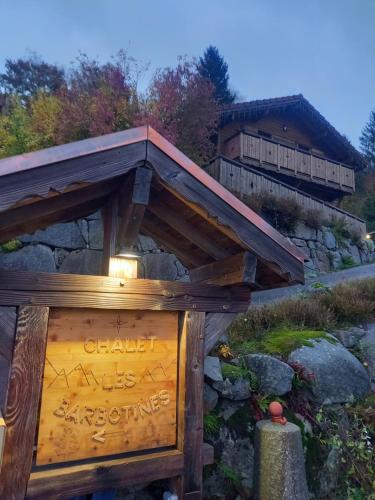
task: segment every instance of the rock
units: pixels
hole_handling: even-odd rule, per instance
[[[220,361],[218,357],[210,356],[206,356],[204,362],[204,375],[214,382],[217,381],[223,381],[223,378],[221,370],[221,366]]]
[[[61,223],[50,226],[42,230],[37,230],[33,235],[24,235],[19,238],[23,243],[40,243],[48,245],[52,247],[59,247],[67,249],[78,249],[86,247],[86,242],[78,226],[74,221],[69,223]]]
[[[368,329],[364,337],[361,338],[359,345],[366,363],[367,363],[369,373],[372,381],[375,382],[375,323],[368,324]]]
[[[340,252],[338,251],[334,251],[336,252],[332,252],[329,254],[330,256],[331,267],[335,270],[337,270],[342,264],[342,257]]]
[[[94,220],[90,220],[88,224],[89,242],[89,248],[93,250],[103,250],[103,227],[101,218]]]
[[[249,438],[237,439],[227,439],[221,454],[221,463],[232,471],[238,476],[239,482],[235,484],[237,491],[246,498],[251,498],[253,485],[254,453],[254,448]]]
[[[307,244],[305,240],[296,238],[291,238],[291,241],[297,246],[301,248],[306,248],[307,246]]]
[[[326,247],[330,250],[334,250],[336,247],[337,246],[335,237],[331,231],[326,229],[323,233],[323,242]]]
[[[149,279],[153,279],[168,280],[172,281],[176,280],[178,276],[178,272],[176,264],[176,257],[172,254],[164,253],[150,254],[143,255],[142,260],[144,266],[145,274],[145,278]]]
[[[222,399],[220,402],[220,407],[218,413],[219,417],[223,418],[226,423],[230,418],[233,415],[241,408],[245,405],[244,401],[232,401],[228,399]]]
[[[319,404],[349,403],[355,400],[364,398],[370,390],[370,382],[369,377],[365,369],[359,361],[343,346],[339,343],[334,344],[324,339],[318,341],[312,340],[313,347],[304,346],[292,352],[288,359],[288,363],[297,363],[305,368],[306,371],[314,376],[314,380],[311,383],[311,396],[314,401]]]
[[[233,383],[227,378],[222,382],[214,382],[213,386],[221,395],[224,399],[225,398],[236,401],[246,399],[250,398],[251,390],[249,381],[242,378],[237,379]]]
[[[99,210],[95,212],[94,213],[87,216],[86,217],[87,220],[94,220],[101,219],[101,210]]]
[[[153,239],[147,236],[141,235],[139,235],[138,238],[137,244],[137,248],[142,252],[151,252],[158,249],[157,245]]]
[[[89,243],[89,225],[87,220],[85,219],[78,219],[77,222],[78,227],[81,232],[83,238],[84,238],[87,247]]]
[[[101,267],[102,256],[102,252],[94,250],[85,249],[83,250],[77,250],[70,253],[64,260],[59,268],[59,272],[69,274],[100,275]]]
[[[55,248],[54,253],[55,263],[57,268],[59,268],[64,260],[69,254],[70,253],[66,250],[62,248]]]
[[[343,330],[339,330],[332,332],[335,337],[339,339],[342,344],[347,348],[351,348],[358,344],[359,340],[366,335],[366,332],[363,328],[353,327],[348,329]]]
[[[317,238],[317,232],[316,230],[309,227],[304,223],[302,222],[298,222],[294,230],[294,234],[296,238],[298,238],[306,240],[316,240]]]
[[[294,375],[294,370],[287,364],[271,356],[262,354],[250,354],[243,357],[249,370],[255,373],[259,384],[260,393],[272,395],[283,395],[290,391],[292,387],[292,382]]]
[[[203,393],[204,407],[204,414],[206,415],[212,411],[213,411],[217,404],[218,400],[218,393],[207,384],[205,382],[204,387]]]
[[[352,258],[355,264],[360,265],[361,263],[361,256],[358,247],[355,245],[350,245],[349,247],[349,251]]]
[[[47,246],[38,244],[36,245],[28,245],[16,251],[9,253],[0,254],[0,269],[25,271],[44,272],[56,272],[56,268],[54,256],[52,250]]]
[[[326,460],[323,465],[319,471],[318,478],[318,484],[319,498],[327,498],[336,488],[338,484],[339,476],[341,465],[340,458],[341,460],[341,454],[339,448],[333,447],[329,452]]]

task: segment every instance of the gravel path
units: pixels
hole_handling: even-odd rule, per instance
[[[306,285],[296,285],[289,287],[263,291],[252,293],[252,305],[254,306],[277,302],[293,296],[307,289],[311,283],[318,282],[331,286],[344,282],[349,282],[355,280],[364,278],[375,277],[375,263],[374,263],[325,274],[312,279],[306,280]]]

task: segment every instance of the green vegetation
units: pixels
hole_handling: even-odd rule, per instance
[[[13,240],[11,240],[1,245],[0,246],[0,251],[5,253],[9,253],[17,250],[22,247],[22,243],[19,240],[15,239]]]
[[[241,478],[239,474],[230,467],[221,462],[218,465],[218,467],[222,473],[225,479],[230,483],[234,485],[242,483],[241,482]]]
[[[287,300],[277,304],[255,308],[240,317],[235,321],[230,329],[230,347],[235,352],[263,352],[285,356],[292,350],[303,345],[309,345],[312,339],[323,338],[332,339],[326,336],[325,332],[332,328],[354,324],[375,317],[375,278],[371,278],[339,285],[331,289],[322,288],[321,292],[318,287],[314,292],[301,297]]]
[[[351,238],[351,234],[350,230],[349,230],[346,222],[343,218],[339,217],[331,217],[333,218],[329,221],[329,225],[331,228],[332,232],[335,237],[338,246],[342,246],[344,242],[344,240],[349,239]]]
[[[215,413],[211,413],[209,414],[204,416],[203,419],[203,424],[204,432],[205,436],[212,436],[216,435],[219,431],[221,424],[221,420],[219,416]]]
[[[239,352],[246,353],[253,353],[260,352],[272,355],[279,355],[286,358],[291,352],[303,346],[313,346],[312,340],[316,340],[325,339],[331,342],[336,342],[333,338],[327,335],[324,331],[304,330],[295,330],[284,327],[285,328],[274,329],[270,331],[260,339],[250,340],[245,341],[237,348]]]
[[[353,267],[354,267],[357,265],[353,259],[350,255],[343,255],[341,259],[341,265],[337,268],[340,270],[347,269]]]

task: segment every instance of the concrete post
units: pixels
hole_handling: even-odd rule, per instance
[[[256,426],[255,441],[254,497],[255,500],[308,500],[310,497],[307,486],[302,441],[299,427],[291,423],[287,423],[280,412],[280,417],[273,417],[273,421],[265,420],[258,422]]]

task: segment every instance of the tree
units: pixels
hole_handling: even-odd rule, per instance
[[[361,149],[365,156],[368,162],[369,168],[375,170],[375,108],[370,114],[369,120],[363,129],[360,137],[360,141]]]
[[[92,136],[96,136],[128,128],[133,125],[134,108],[137,108],[136,83],[129,60],[125,52],[121,52],[110,62],[102,65],[96,59],[91,60],[84,53],[78,57],[75,65],[70,73],[67,84],[58,91],[57,95],[60,101],[61,107],[60,117],[57,129],[56,142],[63,143],[82,139]]]
[[[54,92],[60,88],[65,82],[63,69],[59,68],[55,65],[49,64],[43,61],[34,54],[27,58],[21,58],[13,60],[6,58],[5,65],[5,72],[0,75],[0,86],[4,93],[16,94],[25,100],[34,95],[39,91],[50,93]]]
[[[193,62],[180,60],[176,68],[168,68],[157,71],[151,83],[146,96],[141,103],[141,109],[136,118],[136,125],[149,124],[197,163],[202,164],[212,156],[214,148],[211,138],[216,129],[217,119],[217,105],[214,95],[213,85],[206,79],[201,76]]]
[[[209,46],[204,53],[203,57],[199,58],[198,70],[201,76],[211,82],[215,89],[215,98],[219,104],[226,104],[231,103],[235,100],[236,94],[229,89],[229,83],[228,66],[219,52],[217,48],[213,46]]]

